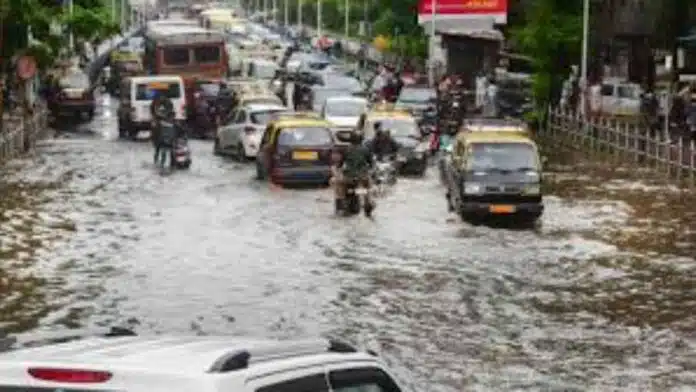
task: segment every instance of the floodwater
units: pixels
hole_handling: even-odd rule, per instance
[[[0,228],[0,327],[8,332],[115,325],[132,327],[138,332],[256,335],[284,338],[332,334],[380,351],[406,383],[421,391],[592,390],[686,390],[696,386],[694,259],[664,246],[657,251],[635,248],[617,241],[617,228],[632,229],[636,208],[620,198],[627,190],[582,193],[591,182],[570,174],[572,184],[564,187],[561,175],[553,176],[542,224],[535,230],[473,226],[449,216],[434,167],[425,179],[402,179],[379,203],[374,219],[332,217],[331,190],[286,190],[255,181],[253,166],[213,156],[210,141],[192,141],[194,160],[191,170],[162,177],[153,166],[151,144],[117,140],[114,101],[104,97],[96,119],[42,144],[35,155],[11,165]]]

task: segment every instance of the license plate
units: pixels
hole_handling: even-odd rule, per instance
[[[356,195],[366,195],[367,193],[367,189],[363,188],[358,188],[360,189],[356,189],[355,192]]]
[[[494,214],[511,214],[515,212],[516,210],[515,206],[509,205],[492,205],[489,207],[489,211]]]
[[[177,162],[185,162],[187,160],[186,156],[177,156],[176,159]]]
[[[317,160],[318,158],[318,153],[316,152],[308,152],[296,151],[298,152],[293,152],[293,159],[298,160]]]

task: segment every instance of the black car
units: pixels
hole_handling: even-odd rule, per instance
[[[437,100],[437,95],[435,89],[425,86],[406,86],[402,88],[395,104],[395,108],[408,111],[419,120],[421,120],[426,110],[430,107],[435,107]]]

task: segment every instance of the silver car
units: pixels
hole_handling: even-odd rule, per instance
[[[241,161],[255,159],[258,153],[261,138],[267,124],[271,121],[279,114],[289,112],[289,109],[281,105],[264,103],[246,105],[240,108],[237,112],[233,114],[231,123],[219,129],[215,140],[214,151],[215,155],[231,155]]]

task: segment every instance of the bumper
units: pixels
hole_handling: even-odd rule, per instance
[[[89,112],[95,110],[95,102],[83,101],[72,102],[70,101],[64,101],[55,104],[55,108],[56,112],[61,113],[68,113]]]
[[[521,203],[509,205],[505,205],[482,202],[464,202],[461,206],[461,213],[465,215],[479,217],[499,217],[509,216],[526,217],[534,219],[540,217],[543,213],[544,207],[542,203]]]
[[[273,170],[271,177],[274,183],[281,184],[324,184],[328,183],[331,175],[331,167],[327,165],[326,166],[306,167],[280,167]]]

